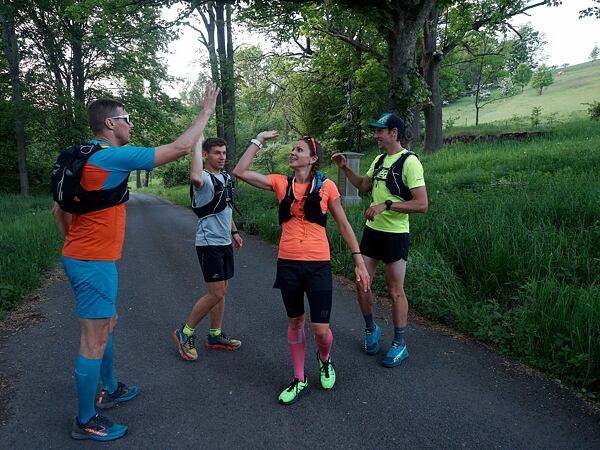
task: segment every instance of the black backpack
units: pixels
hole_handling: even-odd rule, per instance
[[[92,191],[88,191],[82,188],[80,184],[83,168],[86,163],[93,154],[108,147],[97,144],[84,144],[71,146],[61,151],[54,165],[51,178],[51,189],[54,201],[66,212],[80,214],[96,211],[107,208],[126,202],[129,198],[128,177],[118,186],[111,189]]]
[[[210,202],[200,207],[195,204],[194,195],[194,188],[193,184],[190,184],[190,191],[191,207],[199,219],[222,212],[228,206],[234,207],[233,200],[234,190],[232,178],[227,171],[223,170],[221,172],[226,183],[223,183],[214,175],[206,169],[203,170],[209,175],[214,187],[214,192],[213,197]]]
[[[393,163],[389,169],[386,180],[386,186],[391,193],[391,194],[400,198],[404,201],[412,200],[413,196],[408,187],[404,183],[402,175],[405,162],[409,156],[419,157],[412,151],[408,151],[403,154]],[[383,164],[386,154],[382,153],[377,159],[374,167],[373,180],[379,175],[383,168]]]

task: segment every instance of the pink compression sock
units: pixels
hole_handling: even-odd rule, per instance
[[[288,341],[291,355],[295,378],[302,381],[304,380],[304,366],[306,342],[304,328],[294,329],[288,325]]]
[[[315,333],[314,338],[316,343],[319,349],[319,356],[322,361],[327,361],[330,355],[330,351],[332,346],[333,334],[329,328],[327,335],[321,338],[319,338]]]

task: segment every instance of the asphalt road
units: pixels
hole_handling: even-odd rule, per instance
[[[236,275],[231,282],[227,301],[224,330],[244,343],[236,352],[210,351],[199,345],[199,362],[182,362],[170,335],[174,327],[186,320],[191,304],[205,291],[194,249],[195,217],[191,211],[142,194],[134,194],[128,205],[127,237],[123,257],[119,264],[120,279],[118,309],[120,321],[115,333],[115,364],[119,380],[140,386],[139,398],[111,409],[109,416],[130,426],[129,433],[119,441],[106,444],[70,440],[69,432],[76,405],[73,371],[78,345],[78,330],[70,287],[64,279],[57,279],[44,289],[44,299],[37,307],[44,320],[0,338],[0,387],[4,381],[4,401],[0,403],[0,449],[43,448],[69,449],[108,445],[112,448],[405,448],[600,449],[600,418],[590,413],[582,401],[552,381],[523,369],[480,345],[424,325],[409,324],[407,339],[411,356],[403,366],[388,370],[380,365],[382,355],[370,357],[361,352],[363,324],[352,289],[345,283],[335,283],[332,322],[334,341],[332,356],[337,372],[337,385],[328,393],[319,388],[315,343],[309,338],[306,367],[311,393],[293,406],[283,407],[275,401],[280,390],[289,382],[292,372],[288,355],[285,313],[277,290],[273,289],[276,247],[244,234],[244,248],[236,254]],[[375,312],[384,329],[383,343],[387,346],[391,331],[386,306],[379,306]],[[209,329],[206,318],[198,327],[200,335]]]

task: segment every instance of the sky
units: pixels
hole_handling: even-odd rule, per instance
[[[600,47],[600,20],[593,17],[578,19],[579,11],[594,5],[590,0],[563,0],[563,4],[558,7],[538,7],[531,10],[529,16],[525,15],[517,16],[510,22],[516,26],[530,22],[535,30],[544,33],[547,42],[544,51],[547,57],[546,64],[550,66],[554,65],[559,66],[566,63],[572,65],[586,62],[596,42]]]
[[[572,65],[586,62],[596,42],[600,47],[600,19],[592,18],[579,19],[579,11],[594,5],[590,0],[563,0],[563,4],[558,7],[538,7],[531,10],[528,15],[515,16],[511,22],[515,27],[530,22],[534,29],[543,33],[547,42],[544,51],[546,64],[560,66],[566,63]],[[202,64],[207,62],[207,52],[197,39],[198,33],[188,27],[182,27],[179,40],[170,43],[169,52],[165,56],[170,74],[185,79],[188,83],[195,80]],[[246,33],[239,29],[235,31],[234,42],[238,45],[245,43],[257,45],[264,49],[268,49],[265,37]],[[174,85],[169,91],[170,95],[177,95],[185,82]],[[165,11],[165,17],[170,18],[174,17],[174,10]],[[199,23],[195,25],[201,27]]]

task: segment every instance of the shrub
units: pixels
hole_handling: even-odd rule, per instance
[[[531,125],[535,127],[539,126],[540,122],[542,108],[538,106],[534,107],[533,106],[530,116]]]
[[[444,122],[444,129],[449,129],[453,128],[455,124],[459,118],[458,116],[449,116]]]
[[[592,121],[593,120],[600,121],[600,101],[596,100],[589,103],[583,103],[584,105],[588,105],[588,109],[587,110],[589,115]]]
[[[165,187],[172,187],[189,184],[190,159],[187,157],[175,161],[156,169],[157,175],[162,181]]]

